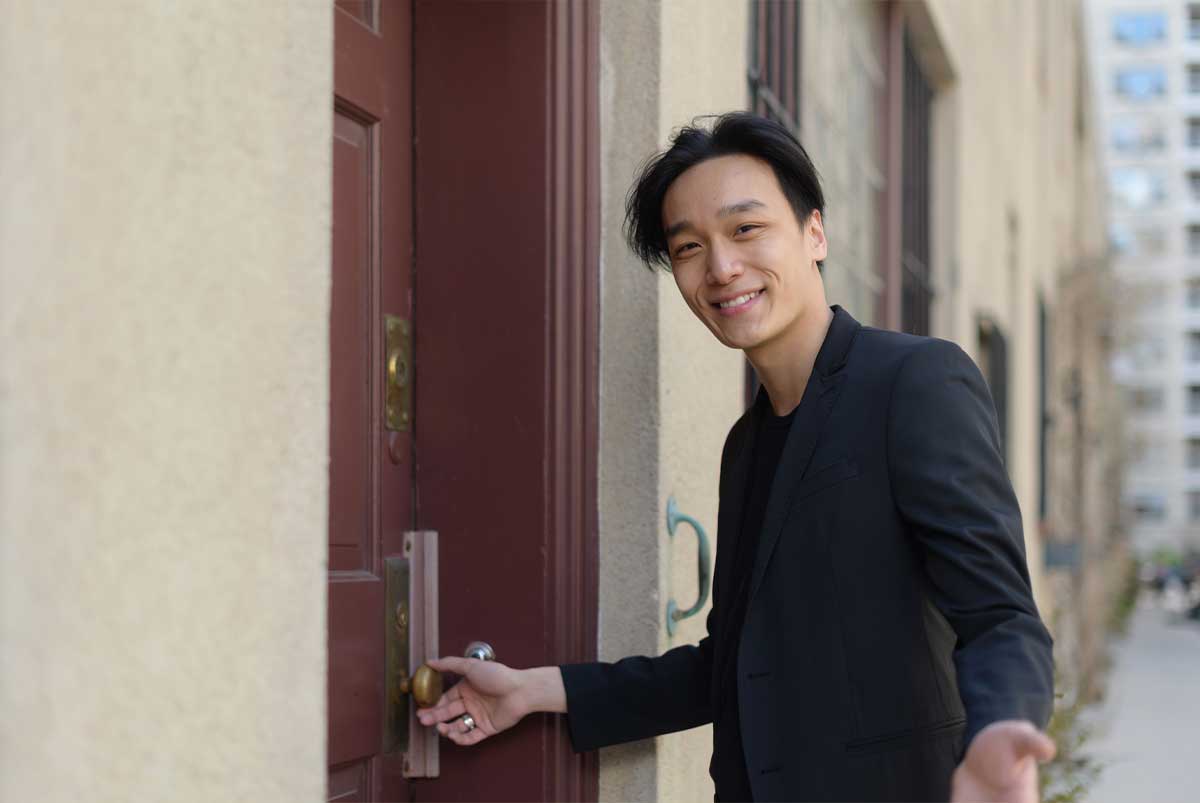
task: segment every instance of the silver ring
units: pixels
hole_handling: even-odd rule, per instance
[[[470,714],[464,714],[461,719],[465,727],[464,733],[468,733],[475,729],[477,726],[476,722]]]

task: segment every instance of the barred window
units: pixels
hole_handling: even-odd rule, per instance
[[[1140,521],[1153,522],[1166,520],[1167,511],[1165,498],[1158,494],[1139,494],[1133,498],[1131,505],[1135,517]]]
[[[1156,99],[1165,96],[1167,80],[1165,67],[1161,65],[1149,65],[1125,67],[1117,69],[1114,76],[1116,93],[1121,97],[1133,101],[1143,101]]]
[[[1196,415],[1200,415],[1200,385],[1189,385],[1187,388],[1187,414],[1192,416]]]
[[[930,258],[930,220],[931,198],[930,163],[930,138],[933,91],[916,58],[909,36],[906,31],[904,48],[902,160],[901,311],[902,331],[922,335],[930,334],[930,310],[933,293]]]
[[[1192,522],[1200,521],[1200,491],[1191,490],[1187,493],[1188,501],[1189,517]]]
[[[987,382],[994,404],[1001,444],[1001,453],[1007,463],[1008,407],[1008,369],[1006,337],[997,323],[989,318],[982,318],[979,322],[978,336],[979,340],[978,365]]]
[[[1140,155],[1163,152],[1166,147],[1166,129],[1164,121],[1160,117],[1146,116],[1124,116],[1114,120],[1110,127],[1112,147],[1122,155]]]
[[[1193,437],[1188,439],[1186,443],[1187,465],[1189,469],[1200,469],[1200,438]]]
[[[801,21],[802,13],[797,0],[753,0],[751,7],[751,54],[749,74],[752,109],[757,114],[774,119],[786,125],[794,132],[799,131],[800,93],[799,81]]]
[[[1146,386],[1129,388],[1127,392],[1129,406],[1134,413],[1156,413],[1163,410],[1165,399],[1162,387]]]
[[[1143,46],[1164,42],[1166,38],[1167,22],[1165,13],[1160,11],[1147,12],[1135,11],[1116,13],[1113,18],[1113,37],[1116,42],[1126,45]]]
[[[1200,308],[1200,278],[1192,278],[1187,280],[1186,285],[1186,303],[1188,308],[1192,309],[1196,309]]]

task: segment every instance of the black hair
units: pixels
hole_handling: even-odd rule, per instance
[[[670,270],[670,257],[662,219],[662,204],[669,187],[683,172],[706,160],[724,155],[743,154],[761,159],[770,165],[799,223],[803,225],[815,209],[824,215],[824,199],[818,174],[804,148],[788,128],[775,121],[742,110],[718,115],[710,131],[694,122],[673,135],[669,149],[652,157],[644,165],[626,200],[624,236],[636,256],[652,270],[658,265]]]

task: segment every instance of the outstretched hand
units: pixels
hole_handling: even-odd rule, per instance
[[[1054,742],[1030,722],[1021,720],[1004,720],[992,723],[984,728],[972,739],[965,756],[953,775],[951,802],[959,803],[1038,803],[1037,763],[1051,760],[1057,751]]]
[[[523,689],[522,673],[500,663],[472,658],[446,657],[426,662],[435,670],[462,675],[462,680],[443,694],[436,704],[429,708],[418,709],[418,719],[424,726],[436,726],[439,733],[460,745],[472,745],[511,727],[530,711]],[[468,713],[477,725],[469,732],[460,717]]]

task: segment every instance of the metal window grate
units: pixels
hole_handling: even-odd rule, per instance
[[[926,336],[930,331],[930,310],[933,292],[930,270],[930,216],[931,194],[929,141],[933,92],[916,59],[909,37],[906,32],[904,50],[902,151],[901,324],[903,331]]]
[[[1006,337],[996,322],[987,317],[979,320],[979,366],[990,390],[997,418],[998,431],[1002,456],[1007,464],[1008,424],[1008,361]]]
[[[757,114],[777,120],[798,134],[800,119],[800,88],[799,84],[801,28],[802,10],[798,0],[751,0],[751,55],[748,75],[751,99],[751,109]]]

